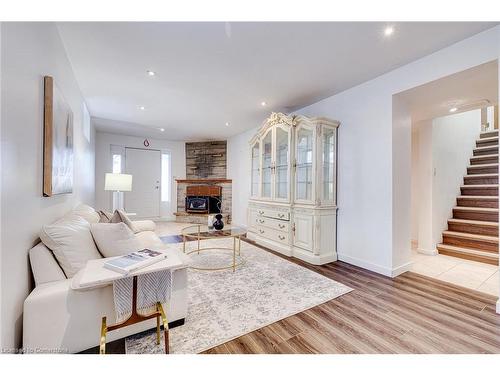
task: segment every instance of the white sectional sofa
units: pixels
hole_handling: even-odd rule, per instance
[[[109,324],[114,323],[115,319],[112,285],[80,291],[72,290],[71,285],[72,279],[66,277],[53,254],[43,243],[39,243],[29,251],[29,257],[36,286],[26,299],[24,303],[23,326],[23,347],[26,353],[76,353],[99,345],[101,318],[106,315]],[[144,247],[162,246],[183,260],[184,265],[172,272],[172,294],[170,302],[165,308],[168,320],[171,325],[183,324],[187,313],[187,268],[188,260],[183,253],[173,248],[166,247],[154,232],[154,223],[144,223],[135,222],[138,228],[147,229],[137,232],[135,235]],[[153,319],[108,333],[107,341],[110,342],[155,327],[157,322]]]

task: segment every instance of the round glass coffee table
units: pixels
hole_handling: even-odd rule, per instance
[[[207,225],[198,224],[186,227],[181,230],[181,234],[183,238],[183,252],[187,254],[199,254],[202,252],[210,250],[217,250],[228,251],[232,253],[232,259],[230,264],[216,267],[201,267],[191,266],[192,269],[207,271],[219,271],[233,268],[233,273],[239,265],[240,266],[245,262],[241,256],[241,236],[245,235],[247,232],[246,228],[235,226],[230,226],[221,230],[209,230]],[[203,247],[201,241],[212,239],[220,239],[222,238],[233,238],[232,247],[223,247],[219,246],[213,247]],[[197,241],[196,249],[186,252],[186,241]]]

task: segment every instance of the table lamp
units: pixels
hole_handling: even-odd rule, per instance
[[[105,186],[104,191],[113,191],[118,193],[132,190],[132,175],[128,174],[114,173],[105,173]],[[117,200],[113,199],[113,212],[117,209],[123,209],[123,207],[119,194],[117,194]]]

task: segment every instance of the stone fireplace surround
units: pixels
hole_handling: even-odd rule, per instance
[[[176,216],[176,222],[191,223],[207,224],[207,218],[208,214],[187,213],[185,209],[185,200],[187,187],[195,185],[205,185],[220,186],[222,191],[222,209],[223,221],[228,224],[231,222],[232,206],[232,180],[220,178],[215,179],[205,178],[200,179],[176,179],[177,187],[177,212],[173,214]]]

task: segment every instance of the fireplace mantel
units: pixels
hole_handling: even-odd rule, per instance
[[[197,183],[195,184],[202,183],[232,183],[232,180],[230,179],[176,179],[174,180],[178,183]]]

